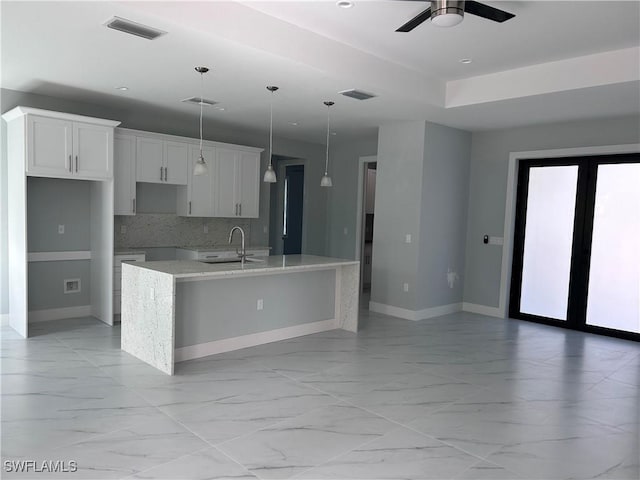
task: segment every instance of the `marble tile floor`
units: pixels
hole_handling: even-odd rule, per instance
[[[461,313],[418,322],[406,321],[362,311],[359,334],[336,330],[178,364],[176,377],[167,376],[119,350],[119,330],[89,318],[32,324],[33,337],[25,342],[6,327],[2,328],[1,360],[2,478],[67,478],[210,479],[214,478],[315,479],[640,479],[640,344],[534,324]],[[9,473],[6,466],[21,460],[78,462],[77,473]]]

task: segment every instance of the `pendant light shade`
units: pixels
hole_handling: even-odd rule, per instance
[[[270,128],[269,151],[269,163],[267,169],[264,174],[263,181],[267,183],[276,183],[277,179],[275,171],[273,168],[272,162],[273,134],[273,93],[280,88],[276,86],[267,86],[266,88],[271,92],[270,111]]]
[[[328,173],[329,151],[330,128],[330,124],[329,109],[335,103],[331,101],[326,101],[322,103],[327,106],[327,122],[326,145],[326,150],[325,171],[320,183],[320,187],[332,187],[332,180]]]
[[[208,167],[205,161],[203,154],[203,85],[203,75],[210,70],[206,67],[200,67],[195,67],[195,69],[201,76],[200,108],[199,130],[200,136],[200,154],[198,159],[194,165],[193,172],[193,176],[200,176],[208,174]]]

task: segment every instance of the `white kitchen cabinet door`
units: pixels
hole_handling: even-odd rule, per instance
[[[58,178],[72,177],[73,155],[73,123],[69,121],[33,115],[27,115],[27,161],[26,170],[28,174],[35,175],[52,176]]]
[[[136,142],[136,179],[138,182],[159,183],[164,183],[164,141],[160,139],[141,137],[137,137]]]
[[[217,148],[215,175],[216,175],[213,183],[215,203],[216,208],[215,213],[217,217],[237,217],[239,210],[239,204],[238,200],[236,175],[237,167],[238,151],[229,149]]]
[[[113,156],[113,128],[85,123],[73,122],[73,150],[74,154],[73,158],[74,162],[73,169],[74,174],[85,179],[105,179],[112,178],[113,174],[112,168]]]
[[[203,147],[203,156],[208,167],[206,175],[202,175],[196,176],[192,174],[193,167],[198,160],[200,155],[199,145],[192,145],[190,148],[190,157],[188,181],[188,197],[187,216],[204,217],[210,217],[214,216],[214,203],[213,190],[215,174],[216,153],[216,149],[212,147]]]
[[[114,139],[114,215],[135,215],[136,211],[136,138],[133,136],[124,136],[116,135]]]
[[[166,141],[164,148],[164,183],[178,185],[187,185],[189,160],[189,143],[173,142]]]
[[[239,197],[237,200],[239,207],[238,216],[246,218],[259,218],[259,195],[260,157],[258,153],[240,151],[237,158],[238,166],[236,170],[238,175],[237,178]]]

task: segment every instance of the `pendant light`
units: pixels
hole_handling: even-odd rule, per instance
[[[193,175],[196,176],[206,175],[208,172],[208,167],[205,161],[203,154],[203,75],[209,71],[209,68],[202,66],[194,68],[201,75],[200,110],[199,130],[200,132],[200,154],[198,159],[194,165],[193,171]]]
[[[267,86],[266,88],[271,92],[270,111],[270,127],[269,150],[269,164],[267,169],[264,174],[263,181],[267,183],[276,183],[277,179],[276,174],[273,168],[272,162],[273,132],[273,93],[280,88],[276,86]]]
[[[332,187],[332,180],[328,173],[329,149],[330,127],[329,112],[329,108],[335,103],[331,101],[326,101],[322,103],[327,106],[327,123],[326,146],[326,154],[325,171],[320,183],[320,187]]]

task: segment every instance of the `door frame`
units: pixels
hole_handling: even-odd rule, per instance
[[[377,163],[377,155],[373,155],[371,156],[367,156],[359,157],[358,166],[358,182],[357,205],[355,249],[355,260],[360,261],[360,278],[362,278],[364,266],[362,260],[362,253],[364,246],[364,228],[365,216],[363,215],[364,205],[365,186],[366,178],[365,173],[368,163]],[[363,283],[361,280],[360,285],[360,291],[362,293]]]
[[[508,318],[509,296],[511,284],[515,223],[515,212],[517,189],[518,168],[520,160],[534,159],[565,160],[569,157],[583,157],[603,155],[610,155],[632,153],[640,153],[640,143],[634,144],[626,144],[557,149],[511,152],[509,154],[503,237],[503,244],[499,298],[498,307],[488,307],[485,313],[502,318]]]

